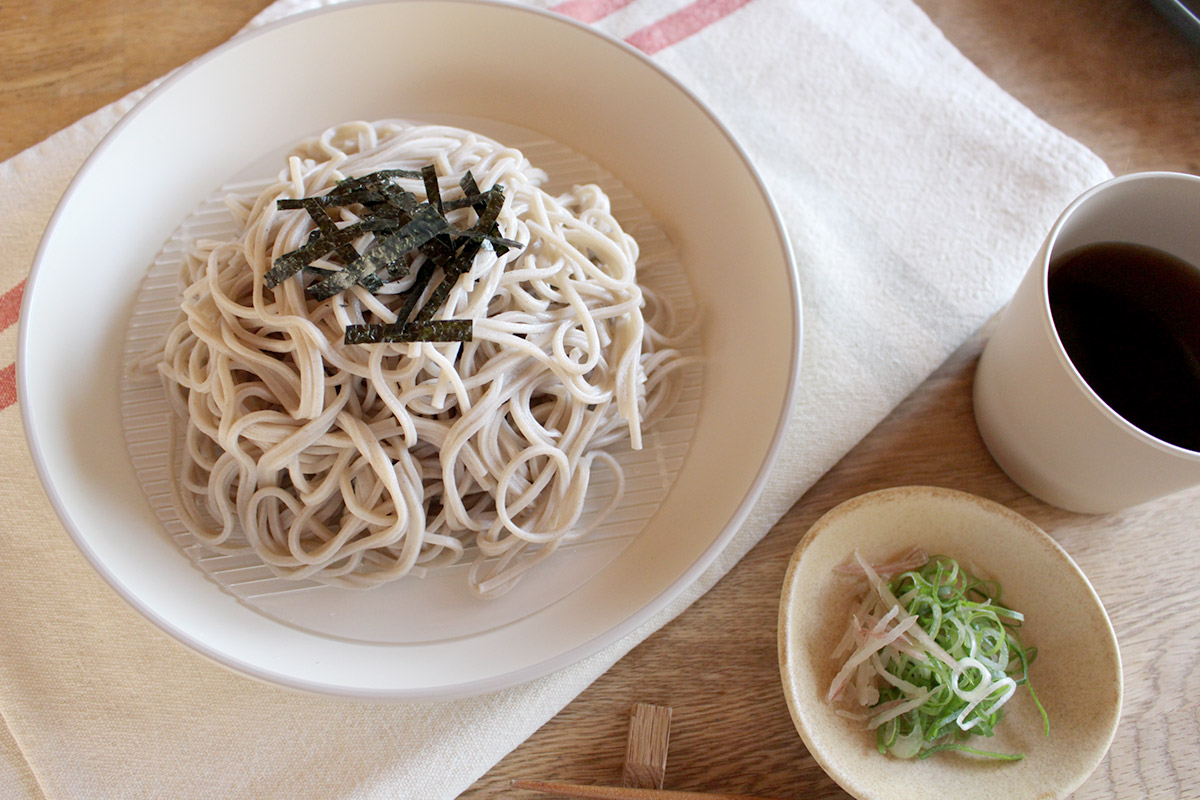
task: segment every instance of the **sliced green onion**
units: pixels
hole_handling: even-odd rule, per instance
[[[838,569],[842,572],[860,572],[867,577],[868,589],[851,616],[851,624],[833,657],[846,657],[829,688],[827,699],[842,706],[838,712],[852,718],[866,719],[868,728],[875,731],[878,751],[903,758],[924,758],[941,751],[956,751],[1003,760],[1020,760],[1024,754],[997,753],[965,744],[972,736],[992,736],[1018,686],[1026,686],[1043,718],[1045,733],[1049,736],[1049,719],[1029,680],[1029,667],[1036,655],[1036,648],[1025,648],[1017,632],[1025,617],[1001,603],[1001,584],[974,576],[948,556],[914,559],[912,554],[879,568],[898,571],[889,581],[856,553],[857,568]]]

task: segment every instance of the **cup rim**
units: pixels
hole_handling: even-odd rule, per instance
[[[1088,383],[1079,372],[1067,353],[1055,325],[1049,302],[1048,282],[1050,265],[1058,237],[1067,223],[1083,205],[1099,194],[1107,192],[1119,185],[1138,182],[1170,180],[1193,184],[1200,192],[1200,176],[1172,171],[1141,171],[1113,177],[1091,187],[1074,199],[1063,211],[1050,229],[1038,258],[1040,301],[1043,323],[1052,342],[1055,356],[1071,379],[1082,391],[1086,398],[1123,431],[1150,446],[1193,462],[1200,462],[1200,452],[1177,445],[1153,435],[1130,422],[1109,405]]]

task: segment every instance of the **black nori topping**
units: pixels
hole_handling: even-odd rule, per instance
[[[268,288],[272,288],[315,260],[334,252],[348,263],[359,256],[351,243],[364,232],[360,222],[339,229],[320,198],[302,198],[299,203],[318,227],[310,235],[305,245],[278,258],[265,276],[265,282]]]
[[[270,289],[303,270],[318,275],[305,289],[309,297],[322,301],[357,284],[374,293],[384,284],[381,271],[392,281],[408,274],[415,259],[423,259],[394,324],[348,325],[344,338],[346,344],[421,341],[470,341],[471,320],[432,320],[432,316],[444,302],[460,275],[468,270],[484,241],[499,255],[523,245],[500,236],[496,220],[503,204],[503,192],[499,185],[482,193],[469,170],[458,182],[464,196],[447,200],[441,196],[435,168],[430,164],[419,171],[398,169],[384,170],[340,181],[324,195],[276,201],[279,210],[305,210],[317,226],[304,245],[277,258],[264,279]],[[446,211],[470,207],[476,212],[477,220],[469,229],[458,229],[445,218]],[[422,181],[426,194],[424,203],[393,181],[396,177]],[[358,221],[339,227],[328,209],[352,206]],[[313,262],[332,254],[342,261],[342,269],[334,271],[313,266]],[[413,319],[417,304],[439,269],[442,277]],[[375,237],[361,255],[354,247],[355,240],[370,232]]]
[[[426,192],[427,202],[436,207],[439,213],[444,213],[441,195],[435,168],[433,165],[428,165],[422,168],[421,174]]]
[[[426,303],[417,314],[416,321],[420,322],[429,321],[438,308],[444,303],[450,291],[460,275],[469,269],[481,246],[482,238],[464,237],[469,239],[458,252],[450,263],[443,265],[443,277]],[[474,226],[467,232],[476,234],[488,232],[494,229],[496,220],[503,203],[503,193],[496,190],[491,190],[485,207]]]
[[[412,285],[406,294],[404,302],[397,314],[398,321],[406,321],[410,319],[418,301],[431,281],[434,272],[437,267],[437,261],[430,259],[423,263],[419,269]]]
[[[350,325],[345,328],[344,344],[363,344],[401,342],[466,342],[472,340],[472,320],[450,319],[388,324],[374,324]]]
[[[373,247],[350,264],[347,270],[354,270],[358,274],[373,274],[380,269],[387,269],[389,276],[402,277],[409,271],[403,260],[405,256],[421,247],[435,237],[449,230],[451,226],[434,206],[425,204],[399,229],[378,239]]]
[[[472,173],[468,170],[461,179],[459,183],[460,187],[463,191],[465,197],[471,198],[480,194],[480,191]]]

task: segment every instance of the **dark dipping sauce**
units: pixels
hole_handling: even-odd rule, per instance
[[[1125,243],[1101,243],[1073,250],[1052,261],[1048,281],[1049,301],[1055,327],[1070,359],[1089,386],[1121,417],[1152,436],[1189,450],[1200,451],[1200,271],[1185,261],[1153,248]]]

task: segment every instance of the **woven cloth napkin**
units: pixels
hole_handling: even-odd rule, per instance
[[[0,446],[6,473],[0,489],[0,714],[0,795],[17,798],[450,798],[464,790],[652,631],[676,617],[732,567],[812,484],[1006,301],[1058,211],[1081,191],[1110,175],[1102,160],[1046,124],[984,77],[909,0],[567,0],[556,5],[541,2],[639,47],[709,105],[739,139],[773,193],[794,246],[804,296],[805,358],[801,387],[783,454],[754,513],[723,555],[686,594],[638,631],[593,657],[540,680],[492,695],[439,704],[369,704],[297,694],[239,677],[183,649],[124,605],[82,559],[45,501],[31,466],[15,401],[14,368],[19,298],[38,240],[61,193],[88,153],[142,93],[108,106],[0,166]],[[323,3],[280,0],[250,24],[261,24]]]

